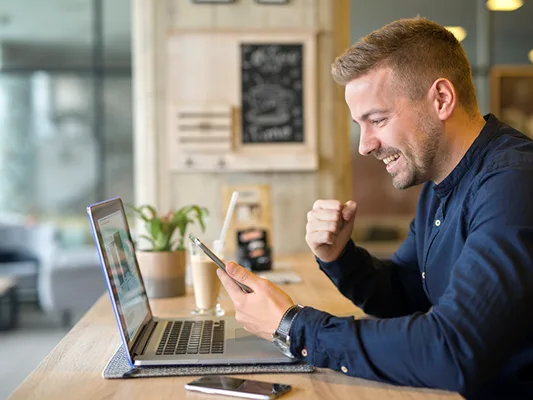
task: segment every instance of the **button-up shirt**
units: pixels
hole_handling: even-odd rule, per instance
[[[350,241],[338,259],[328,263],[318,260],[320,268],[346,297],[374,318],[337,317],[310,307],[302,309],[291,326],[291,351],[313,365],[335,369],[345,374],[394,384],[438,388],[459,392],[469,398],[511,398],[515,395],[533,396],[533,141],[488,114],[486,124],[461,161],[440,184],[424,183],[408,236],[391,260],[379,260]]]

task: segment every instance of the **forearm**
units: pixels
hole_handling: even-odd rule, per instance
[[[291,352],[299,356],[306,347],[306,361],[316,366],[332,368],[354,376],[403,385],[431,387],[457,391],[463,394],[473,393],[495,373],[513,365],[505,366],[521,347],[531,343],[532,326],[531,311],[533,304],[533,270],[530,266],[533,255],[531,244],[533,230],[521,227],[503,230],[497,225],[485,227],[485,232],[471,234],[452,271],[447,289],[430,311],[396,318],[356,320],[352,318],[340,318],[306,307],[298,315],[291,328]]]
[[[342,294],[363,310],[367,314],[379,317],[393,317],[407,315],[417,311],[427,311],[429,304],[424,296],[420,296],[421,287],[417,288],[419,281],[418,270],[413,271],[396,266],[390,261],[382,261],[370,255],[365,249],[355,246],[350,239],[343,253],[337,260],[327,263],[318,260],[320,268],[330,279]]]
[[[430,314],[419,313],[405,317],[379,320],[371,319],[356,320],[352,317],[339,318],[305,306],[296,319],[291,329],[291,352],[314,366],[333,369],[351,376],[389,383],[408,386],[437,388],[464,393],[478,383],[479,377],[485,376],[484,366],[475,359],[469,359],[467,354],[463,354],[448,341],[449,335]]]

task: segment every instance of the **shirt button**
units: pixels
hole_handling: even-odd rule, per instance
[[[301,352],[301,353],[303,357],[307,357],[308,353],[306,349],[304,348]]]
[[[425,272],[422,272],[422,279],[425,279]]]
[[[437,226],[437,227],[441,225],[441,221],[437,219],[435,222],[435,226]]]
[[[341,366],[341,371],[344,373],[348,373],[348,370],[346,366]]]

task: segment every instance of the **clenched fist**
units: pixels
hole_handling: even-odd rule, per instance
[[[308,212],[307,216],[306,235],[306,241],[312,252],[321,260],[325,262],[333,261],[339,257],[351,236],[353,229],[357,206],[355,202],[349,201],[343,204],[336,200],[317,200],[314,204],[312,210]]]

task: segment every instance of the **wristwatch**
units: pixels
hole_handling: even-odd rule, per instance
[[[289,335],[291,326],[294,319],[303,306],[299,305],[293,305],[287,310],[281,319],[280,323],[275,331],[272,335],[272,341],[275,346],[286,356],[292,358],[296,357],[291,353],[290,348],[290,335]]]

